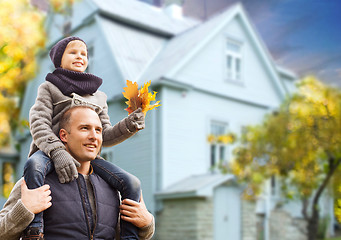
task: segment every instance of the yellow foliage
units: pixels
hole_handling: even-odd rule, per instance
[[[335,206],[335,215],[339,222],[341,223],[341,199],[337,199]],[[340,184],[339,191],[341,194],[341,186]]]
[[[27,81],[34,77],[36,69],[35,57],[39,50],[45,46],[45,41],[46,37],[43,27],[43,23],[45,15],[31,5],[29,0],[0,0],[0,20],[1,24],[0,33],[0,117],[0,148],[4,143],[8,143],[11,127],[16,120],[19,111],[18,107],[15,103],[15,99],[21,96],[22,92],[26,85]]]
[[[150,110],[154,109],[156,107],[161,106],[159,101],[153,104],[150,104],[151,101],[155,101],[156,93],[158,93],[154,91],[153,94],[148,91],[148,87],[150,86],[150,82],[145,83],[143,87],[139,90],[138,89],[138,85],[135,81],[134,83],[128,80],[126,82],[128,87],[124,87],[125,92],[122,92],[123,96],[127,99],[126,104],[129,106],[124,110],[128,111],[129,114],[133,112],[139,108],[141,108],[143,113],[145,114]]]

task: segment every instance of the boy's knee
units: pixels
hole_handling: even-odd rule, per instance
[[[128,178],[128,181],[125,183],[129,186],[126,186],[132,190],[130,191],[136,192],[140,192],[141,190],[141,183],[139,179],[135,176],[130,174]]]
[[[47,162],[46,156],[42,154],[34,153],[26,162],[24,168],[24,172],[28,171],[32,173],[35,172],[39,172],[43,173],[46,166]]]
[[[24,168],[25,170],[30,171],[36,171],[40,169],[42,165],[40,159],[34,157],[30,157],[26,162]]]

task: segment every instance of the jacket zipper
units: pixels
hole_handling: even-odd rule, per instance
[[[97,202],[96,198],[95,189],[93,184],[91,180],[91,175],[89,175],[89,181],[92,187],[93,191],[95,209],[94,224],[93,231],[91,235],[91,240],[92,240],[94,235],[97,224]]]
[[[80,194],[82,199],[83,211],[84,211],[87,224],[88,228],[89,239],[92,240],[93,240],[93,236],[91,232],[91,228],[90,224],[88,220],[88,216],[87,211],[84,205],[85,203],[85,202],[81,189],[82,189],[81,187],[79,178],[78,177],[77,181],[79,189]]]

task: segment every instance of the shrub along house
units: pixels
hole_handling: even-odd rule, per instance
[[[133,0],[83,0],[75,3],[69,16],[49,15],[46,24],[50,41],[48,49],[65,35],[79,36],[88,43],[90,61],[88,71],[102,77],[104,81],[100,89],[108,95],[109,114],[113,125],[127,115],[122,92],[127,80],[135,81],[140,85],[151,79],[151,89],[158,92],[157,97],[161,102],[162,106],[147,113],[145,129],[126,141],[116,146],[103,149],[102,154],[107,160],[111,161],[139,177],[142,183],[143,195],[148,208],[156,216],[157,228],[156,239],[190,239],[211,240],[230,239],[237,240],[256,239],[263,234],[266,239],[302,239],[299,207],[294,204],[280,210],[275,209],[278,196],[275,184],[269,184],[267,190],[257,203],[245,202],[241,197],[242,188],[238,186],[233,175],[221,175],[214,168],[219,161],[228,162],[231,158],[231,148],[219,143],[210,144],[207,140],[208,134],[223,135],[229,131],[238,132],[245,126],[259,122],[265,114],[278,106],[281,102],[294,88],[295,74],[276,65],[252,24],[241,4],[237,4],[203,22],[182,16],[181,7],[174,5],[161,9]],[[40,57],[40,70],[35,79],[27,86],[21,117],[28,118],[29,109],[34,103],[38,86],[45,80],[45,75],[54,69],[46,50]],[[21,147],[16,167],[20,177],[27,155],[32,136],[28,132],[18,137]],[[285,232],[275,237],[279,224],[271,224],[282,219],[287,220],[279,226]]]

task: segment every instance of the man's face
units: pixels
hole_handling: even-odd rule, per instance
[[[63,54],[61,62],[61,67],[65,69],[74,71],[79,72],[83,72],[86,70],[88,63],[87,52],[87,48],[84,42],[83,42],[79,40],[76,40],[69,42]]]
[[[90,109],[86,108],[79,108],[74,110],[71,114],[70,122],[68,131],[61,129],[60,134],[61,140],[65,143],[66,149],[75,159],[81,163],[84,162],[94,160],[99,152],[102,144],[102,127],[101,122],[96,112]]]

